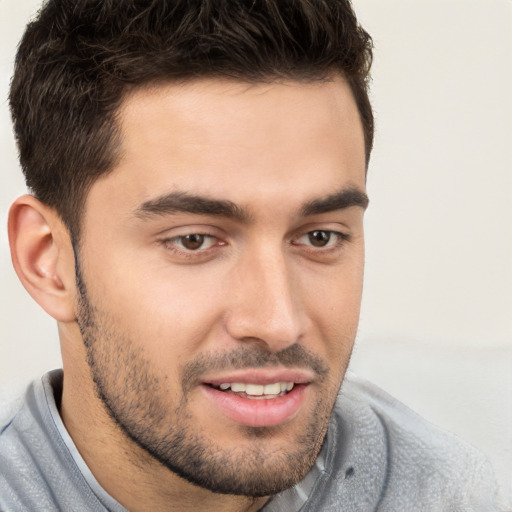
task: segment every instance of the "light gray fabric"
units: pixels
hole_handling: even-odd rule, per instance
[[[42,379],[31,384],[26,394],[24,405],[11,421],[0,429],[0,512],[69,512],[96,511],[127,512],[124,508],[105,492],[97,482],[83,460],[61,421],[55,398],[60,399],[62,388],[62,372],[58,370],[47,374]]]
[[[490,512],[500,510],[496,504],[496,487],[493,472],[486,458],[479,452],[457,437],[430,424],[399,402],[369,382],[350,376],[344,383],[331,423],[330,435],[333,439],[326,462],[326,469],[301,512],[363,512],[367,511],[386,512]]]
[[[347,376],[329,426],[328,436],[320,457],[309,475],[295,487],[276,496],[263,508],[264,512],[437,512],[493,512],[499,510],[495,504],[495,486],[491,469],[483,456],[458,438],[431,425],[375,386],[353,376]],[[98,511],[127,512],[124,508],[103,490],[83,461],[60,419],[55,398],[60,399],[63,372],[57,371],[48,374],[29,388],[22,409],[0,431],[0,512]]]

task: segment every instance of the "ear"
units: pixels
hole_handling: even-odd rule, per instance
[[[69,233],[62,221],[56,212],[30,195],[24,195],[16,200],[10,208],[8,224],[9,240],[13,265],[20,280],[29,293],[46,312],[60,322],[71,322],[75,320],[75,268],[74,254]]]

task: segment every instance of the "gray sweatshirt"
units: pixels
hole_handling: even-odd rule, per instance
[[[489,512],[499,510],[495,503],[495,485],[492,471],[485,457],[458,438],[433,426],[372,384],[352,376],[347,376],[337,401],[323,449],[311,472],[296,486],[272,498],[262,510],[266,512],[442,512]],[[62,388],[62,372],[58,370],[47,374],[28,389],[23,406],[7,424],[0,427],[0,512],[98,511],[127,512],[98,483],[84,462],[61,421],[56,403]]]

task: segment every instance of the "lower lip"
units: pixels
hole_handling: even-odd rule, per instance
[[[220,411],[228,418],[242,425],[256,427],[265,427],[276,426],[291,420],[298,414],[305,400],[305,395],[306,385],[297,385],[289,392],[285,395],[280,397],[269,399],[252,399],[241,397],[233,393],[221,391],[208,385],[203,385],[202,387],[207,396]]]

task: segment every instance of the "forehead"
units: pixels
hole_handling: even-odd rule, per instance
[[[335,129],[340,137],[346,136],[348,131],[359,137],[363,137],[362,125],[349,85],[342,77],[335,75],[332,79],[309,82],[288,81],[252,84],[224,79],[206,79],[176,84],[156,85],[136,90],[126,97],[121,107],[119,116],[124,143],[123,148],[127,157],[135,156],[134,150],[142,141],[143,135],[148,136],[144,142],[152,145],[153,149],[164,139],[166,144],[183,145],[199,145],[239,144],[244,141],[243,148],[260,148],[263,144],[268,151],[274,146],[275,136],[287,130],[295,131],[297,137],[307,132],[310,137],[315,132],[330,142],[327,130]]]
[[[289,199],[296,191],[297,201],[303,202],[312,198],[307,196],[315,188],[320,196],[332,193],[333,188],[356,185],[364,188],[365,163],[363,131],[358,111],[348,84],[339,76],[331,80],[304,83],[295,81],[251,84],[221,79],[200,80],[181,84],[165,84],[138,90],[127,96],[119,112],[121,135],[121,159],[116,169],[93,186],[91,193],[110,181],[108,201],[132,202],[132,208],[160,194],[183,191],[222,198],[245,204],[266,199],[275,201],[286,189]]]

